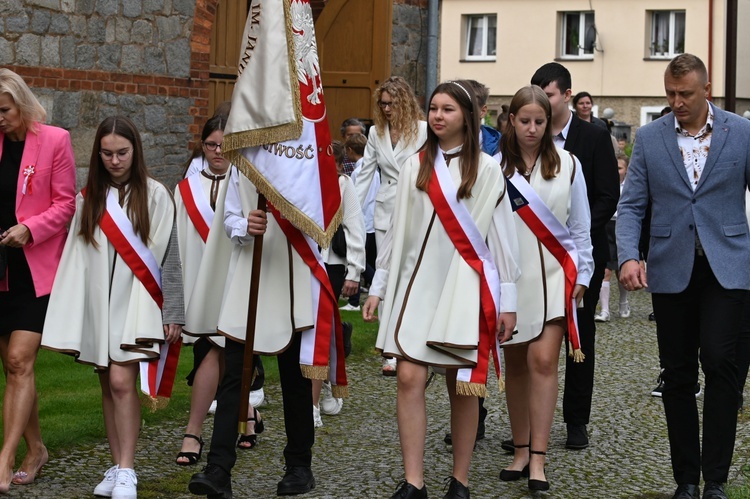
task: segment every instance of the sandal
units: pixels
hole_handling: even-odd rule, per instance
[[[187,438],[191,438],[197,441],[200,445],[198,452],[179,452],[176,457],[175,463],[180,466],[189,466],[194,465],[200,460],[202,453],[204,442],[201,437],[191,434],[185,433],[183,439]],[[178,461],[181,458],[186,458],[187,462]]]
[[[251,421],[255,422],[253,434],[241,435],[240,436],[237,443],[237,448],[246,450],[254,448],[257,443],[257,435],[263,433],[264,429],[264,421],[260,417],[258,411],[254,407],[254,415],[246,420],[249,422]],[[241,445],[243,444],[249,444],[247,445]]]

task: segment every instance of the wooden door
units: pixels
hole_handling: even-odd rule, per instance
[[[232,93],[237,76],[237,71],[243,33],[250,5],[250,0],[222,0],[218,3],[215,21],[212,29],[209,76],[209,113],[212,115],[218,104],[231,99]]]
[[[315,25],[328,120],[332,138],[340,139],[340,125],[346,119],[352,117],[369,120],[373,117],[372,94],[383,80],[390,76],[392,13],[392,0],[328,0]]]

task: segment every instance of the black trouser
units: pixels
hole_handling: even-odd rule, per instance
[[[564,420],[567,424],[580,425],[585,425],[589,423],[593,394],[595,359],[595,337],[596,329],[594,317],[607,262],[606,254],[600,259],[595,262],[595,268],[589,286],[584,294],[583,306],[577,309],[577,315],[581,348],[585,357],[583,362],[574,362],[572,356],[566,355],[566,361],[565,382],[563,400],[563,412]]]
[[[747,293],[743,308],[743,312],[740,329],[740,337],[738,345],[737,354],[738,380],[739,384],[738,388],[741,401],[750,365],[750,293]]]
[[[294,333],[292,342],[288,348],[277,356],[282,392],[287,443],[284,452],[286,466],[310,466],[314,441],[314,429],[312,415],[312,389],[310,380],[302,376],[299,363],[300,343],[300,333]],[[209,463],[217,465],[230,474],[236,460],[237,423],[240,405],[241,378],[245,345],[227,338],[225,350],[225,373],[220,387],[210,450],[207,458]]]
[[[701,471],[705,481],[726,482],[733,452],[736,431],[738,382],[735,359],[739,336],[739,329],[743,306],[747,292],[743,290],[729,290],[722,288],[713,273],[705,257],[697,256],[690,281],[685,291],[673,294],[653,294],[653,302],[657,325],[657,334],[664,381],[663,399],[669,438],[674,479],[679,484],[699,484]],[[698,409],[695,394],[695,386],[698,380],[698,360],[705,375],[703,422],[703,447],[701,452]]]

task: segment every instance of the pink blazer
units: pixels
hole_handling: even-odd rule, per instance
[[[23,249],[29,265],[37,296],[42,296],[50,293],[67,234],[67,225],[70,221],[75,210],[76,178],[75,161],[69,133],[61,128],[41,124],[37,124],[37,132],[27,131],[17,185],[16,216],[18,222],[27,226],[30,230],[32,239]],[[0,291],[8,291],[7,273],[5,278],[0,281]],[[5,135],[0,133],[0,156]],[[30,171],[33,166],[33,173],[26,178],[25,171]],[[23,194],[23,186],[26,180],[26,194]]]

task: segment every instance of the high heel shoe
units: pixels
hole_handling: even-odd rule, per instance
[[[254,413],[252,417],[248,418],[248,422],[252,421],[255,423],[253,434],[243,435],[240,436],[237,443],[237,447],[241,449],[251,449],[255,447],[257,443],[257,435],[263,433],[264,429],[264,421],[260,417],[258,410],[254,408]],[[247,445],[240,445],[242,444],[249,444]]]
[[[49,456],[45,448],[38,464],[34,470],[27,472],[20,469],[13,475],[11,482],[16,485],[26,485],[31,484],[35,481],[36,477],[41,476],[42,468],[48,462]]]
[[[500,473],[499,477],[501,481],[517,481],[524,477],[529,477],[529,466],[528,464],[521,470],[516,470],[502,469]],[[528,448],[529,444],[519,445],[515,446],[515,449],[519,449]]]
[[[189,438],[196,440],[199,444],[199,448],[198,452],[186,452],[182,451],[177,454],[176,458],[175,463],[180,466],[190,466],[195,464],[201,459],[202,451],[204,446],[204,442],[202,438],[198,436],[191,434],[185,433],[182,439]],[[186,458],[188,461],[180,461],[180,458]]]
[[[529,478],[528,483],[528,489],[531,491],[545,491],[549,490],[550,486],[549,482],[545,480],[541,480],[533,479]],[[529,449],[530,454],[541,455],[546,456],[546,452],[540,451],[536,451]]]

